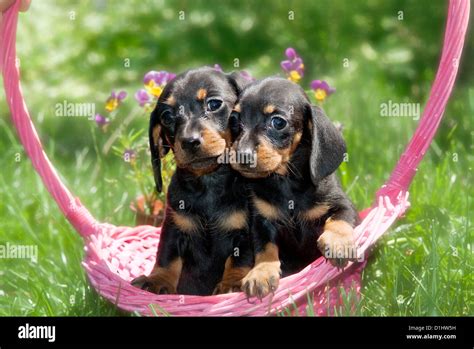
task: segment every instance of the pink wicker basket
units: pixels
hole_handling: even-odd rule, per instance
[[[360,290],[360,274],[365,262],[353,263],[343,271],[334,268],[321,257],[299,273],[282,279],[279,287],[273,296],[268,296],[261,302],[249,302],[242,293],[210,296],[156,295],[132,287],[129,282],[134,277],[150,272],[154,262],[156,249],[160,236],[160,228],[150,226],[122,227],[98,222],[71,192],[64,185],[44,152],[22,96],[18,68],[16,64],[16,32],[19,0],[5,13],[0,29],[0,56],[6,96],[13,120],[21,141],[35,168],[50,193],[67,219],[84,239],[86,254],[83,264],[91,283],[98,293],[124,310],[135,311],[145,315],[162,314],[197,316],[231,316],[276,314],[285,308],[298,309],[300,314],[305,314],[310,301],[315,315],[330,315],[341,302],[340,288]],[[450,0],[443,48],[439,68],[420,122],[416,131],[386,184],[377,192],[375,206],[362,212],[363,222],[355,229],[359,255],[367,255],[370,248],[377,240],[408,207],[408,188],[416,172],[417,168],[437,130],[453,87],[459,64],[469,17],[470,0]]]

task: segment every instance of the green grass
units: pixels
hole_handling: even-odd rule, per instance
[[[473,264],[472,253],[472,190],[469,184],[472,180],[468,167],[472,165],[472,156],[460,153],[460,160],[454,163],[447,153],[439,157],[430,150],[411,188],[411,207],[404,218],[400,220],[378,244],[363,275],[362,300],[356,311],[361,315],[472,315]],[[39,250],[38,264],[33,264],[26,260],[1,260],[0,315],[117,315],[121,313],[99,297],[87,282],[81,263],[84,254],[82,241],[63,217],[45,189],[19,145],[10,126],[2,118],[0,135],[4,148],[0,163],[0,195],[2,199],[0,203],[0,243],[37,245]],[[56,160],[54,142],[49,140],[47,150],[68,185],[100,219],[116,223],[133,224],[133,216],[126,204],[134,197],[133,187],[130,193],[128,183],[119,181],[125,170],[121,162],[112,161],[98,169],[92,149],[86,150],[92,155],[84,156],[80,151],[70,155],[69,160]],[[357,131],[349,120],[345,120],[351,154],[364,161],[349,161],[346,172],[349,193],[360,208],[368,206],[376,189],[387,175],[395,157],[396,141],[386,147],[377,157],[372,153],[375,149],[367,147],[366,138],[350,136]],[[377,125],[363,125],[370,136],[368,141],[376,143]],[[397,131],[386,129],[392,139],[397,139]],[[21,162],[15,162],[15,153],[21,153]],[[118,180],[106,180],[110,177]]]
[[[176,71],[190,65],[230,62],[234,53],[208,47],[188,62],[189,53],[195,49],[192,45],[176,52],[168,49],[172,43],[167,35],[196,38],[196,25],[186,24],[181,31],[155,23],[146,4],[135,4],[138,12],[130,11],[130,4],[124,3],[87,17],[91,2],[75,6],[64,0],[61,6],[76,9],[79,15],[76,24],[60,19],[68,14],[51,1],[32,3],[37,18],[51,16],[51,21],[27,21],[29,13],[23,16],[19,47],[25,58],[23,79],[26,99],[48,155],[68,187],[99,220],[115,224],[134,225],[134,217],[128,206],[140,191],[127,177],[127,165],[116,156],[102,157],[94,148],[94,136],[100,144],[105,136],[86,120],[53,117],[54,104],[65,99],[71,101],[102,102],[112,88],[125,87],[131,95],[140,86],[142,74],[148,70],[173,67]],[[254,36],[262,45],[240,45],[238,56],[245,58],[245,65],[257,76],[277,72],[282,50],[289,45],[301,46],[303,56],[309,59],[308,74],[315,78],[325,78],[314,71],[324,71],[338,90],[326,103],[325,108],[330,117],[343,123],[349,151],[349,161],[342,166],[339,174],[344,187],[359,209],[371,206],[376,191],[388,177],[417,124],[413,119],[380,117],[380,103],[388,100],[418,102],[423,106],[434,74],[441,26],[428,27],[434,15],[437,22],[445,9],[439,7],[429,16],[410,16],[428,7],[413,1],[406,4],[407,24],[414,40],[405,41],[406,34],[398,24],[366,25],[383,16],[375,15],[376,7],[367,4],[366,17],[352,16],[354,10],[345,2],[325,2],[324,9],[329,13],[344,10],[347,20],[334,15],[334,27],[330,32],[341,37],[341,45],[335,44],[322,28],[304,33],[313,42],[321,42],[325,48],[316,52],[292,36],[310,27],[308,23],[297,23],[293,33],[281,29],[285,23],[275,27],[260,24],[245,34],[245,38]],[[362,296],[355,313],[362,316],[388,315],[473,315],[474,297],[472,201],[474,195],[472,170],[474,165],[472,119],[474,112],[473,76],[465,66],[467,74],[461,74],[440,129],[421,166],[410,189],[411,208],[376,245],[363,275]],[[0,259],[0,315],[75,315],[104,316],[126,315],[104,300],[91,288],[81,264],[84,254],[82,240],[64,218],[44,187],[18,141],[1,100],[0,107],[0,243],[38,246],[38,263],[20,259]],[[213,38],[212,45],[227,45],[227,36],[238,41],[225,23],[219,22],[219,36]],[[120,26],[128,18],[130,23],[145,23],[135,31],[151,33],[138,40]],[[401,48],[411,52],[412,61],[390,61],[388,53]],[[124,72],[115,57],[126,57],[132,52],[139,52],[131,58],[136,65]],[[338,316],[348,315],[353,294],[348,293],[344,307],[336,310]],[[154,41],[161,38],[168,57],[154,52]],[[248,5],[235,4],[234,16],[249,13]],[[387,17],[398,5],[389,3],[379,10]],[[146,129],[147,119],[137,117],[132,126]],[[166,17],[169,9],[176,10],[172,2],[167,2],[159,15]],[[351,68],[342,68],[340,58],[350,56]],[[89,52],[96,52],[100,57],[82,58]],[[269,20],[257,12],[256,22]],[[371,50],[381,54],[377,58],[366,52]],[[274,11],[287,11],[281,3]],[[321,14],[321,9],[316,6],[311,11]],[[97,23],[108,29],[97,31]],[[306,1],[294,5],[304,8]],[[353,30],[355,38],[345,34]],[[55,33],[50,39],[44,32]],[[43,46],[49,47],[49,57]],[[53,29],[60,25],[64,31]]]

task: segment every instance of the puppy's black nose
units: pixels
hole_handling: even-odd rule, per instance
[[[189,151],[193,151],[197,149],[201,144],[201,140],[200,137],[193,136],[195,137],[190,137],[184,138],[181,140],[182,148],[185,150]]]

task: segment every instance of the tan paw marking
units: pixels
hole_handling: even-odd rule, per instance
[[[241,280],[240,280],[233,283],[226,283],[222,281],[218,283],[213,292],[213,295],[224,294],[236,292],[240,292],[241,290]]]
[[[169,264],[166,268],[155,266],[153,270],[149,276],[141,275],[130,282],[135,287],[157,294],[177,294],[177,287],[181,273],[183,263],[181,258],[177,258]]]
[[[329,219],[325,225],[323,234],[319,238],[317,242],[319,249],[325,258],[329,260],[331,264],[339,268],[345,267],[348,263],[350,261],[357,259],[357,250],[354,242],[353,229],[347,222],[334,220]]]
[[[225,268],[221,282],[218,283],[214,290],[213,294],[223,294],[228,293],[237,292],[241,291],[242,283],[242,279],[247,275],[250,270],[250,267],[243,266],[239,267],[234,267],[232,257],[228,257],[225,264]]]
[[[274,292],[278,287],[281,273],[279,260],[272,262],[263,262],[257,265],[247,274],[242,281],[242,289],[246,294],[248,298],[252,297],[256,297],[260,300],[269,294]]]

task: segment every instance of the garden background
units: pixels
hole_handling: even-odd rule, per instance
[[[195,66],[220,64],[225,71],[232,71],[237,57],[240,67],[258,78],[283,73],[280,67],[286,47],[294,47],[304,61],[305,71],[301,84],[307,91],[312,80],[323,79],[338,90],[323,103],[328,116],[343,124],[349,157],[338,172],[344,187],[359,209],[369,206],[378,187],[386,180],[418,122],[414,117],[385,117],[380,115],[382,103],[425,103],[439,60],[448,2],[427,0],[357,1],[153,1],[149,0],[111,1],[33,0],[30,10],[20,16],[18,38],[24,96],[47,153],[67,185],[99,219],[116,224],[133,225],[136,220],[129,204],[143,191],[153,191],[151,178],[137,178],[131,174],[133,165],[148,166],[149,160],[145,152],[137,153],[132,163],[124,160],[122,152],[142,140],[146,144],[147,113],[134,99],[135,92],[143,87],[143,76],[150,70],[164,70],[176,73]],[[474,45],[471,25],[456,86],[439,131],[411,187],[411,208],[378,244],[363,274],[362,296],[355,315],[473,315],[473,244],[472,210],[474,157],[472,119],[474,112]],[[0,259],[0,315],[125,315],[100,298],[90,286],[80,264],[84,254],[82,241],[63,217],[32,168],[12,128],[3,94],[0,103],[0,244],[34,245],[38,247],[38,263],[23,259]],[[106,130],[88,117],[57,116],[57,103],[89,103],[106,118],[105,103],[112,90],[128,92]],[[101,150],[113,131],[131,114],[136,115],[107,156]],[[348,309],[337,309],[339,315],[349,314]]]

